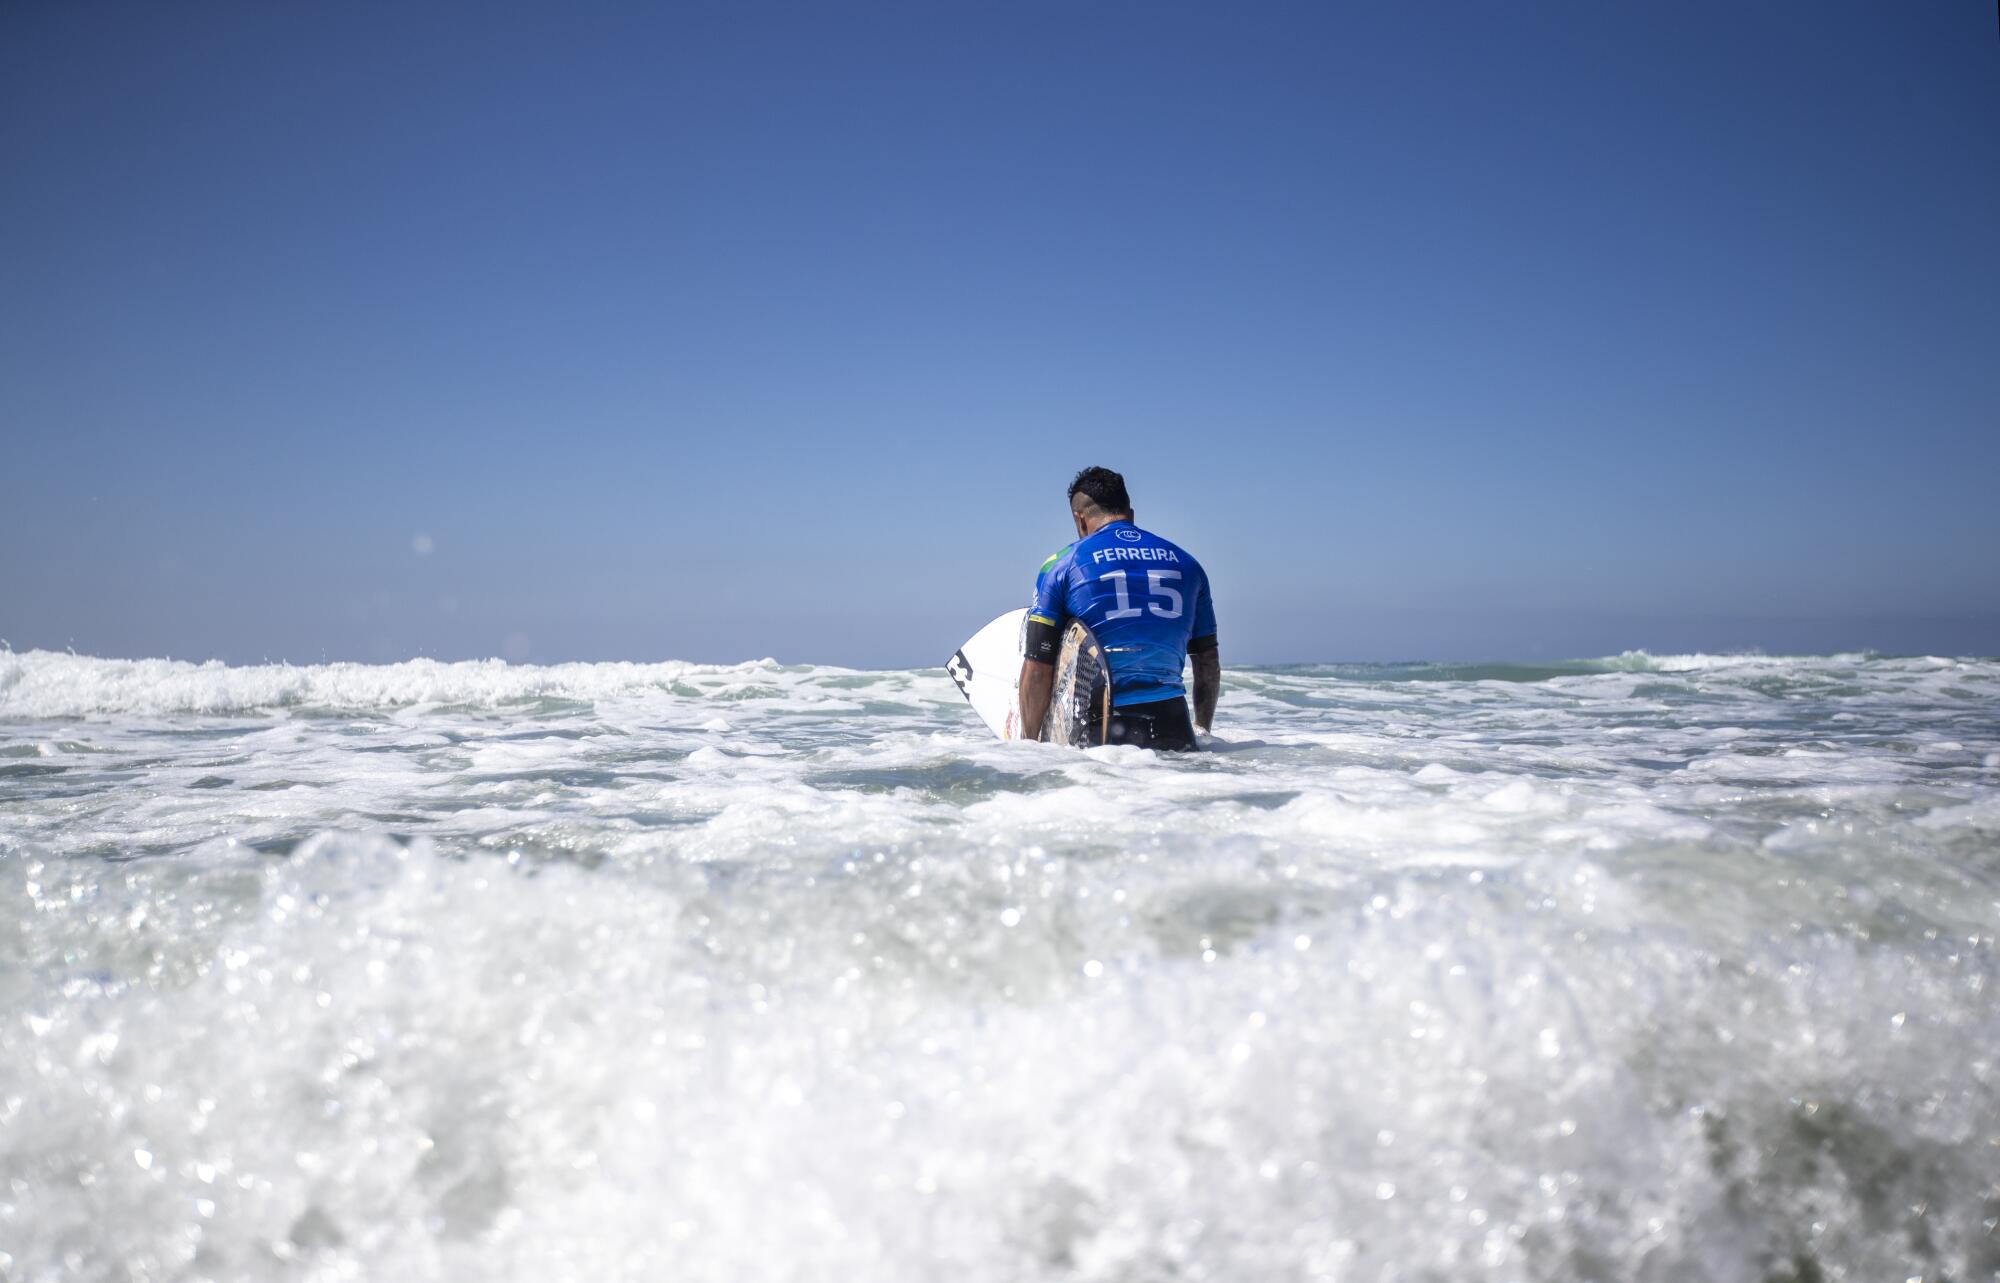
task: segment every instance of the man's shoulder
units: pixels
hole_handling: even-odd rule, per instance
[[[1200,563],[1198,558],[1183,546],[1161,536],[1156,535],[1152,536],[1161,544],[1171,549],[1185,562],[1199,570]]]
[[[1182,546],[1156,534],[1151,536],[1158,546],[1171,553],[1173,562],[1191,582],[1197,579],[1205,583],[1207,578],[1205,569],[1199,559]]]
[[[1072,543],[1051,554],[1038,568],[1034,598],[1028,617],[1029,622],[1054,626],[1063,609],[1062,597],[1068,591],[1064,582],[1072,566],[1076,545]]]

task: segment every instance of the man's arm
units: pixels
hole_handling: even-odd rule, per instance
[[[1023,662],[1019,683],[1021,737],[1028,740],[1039,740],[1042,727],[1052,694],[1055,672],[1054,663],[1028,658]]]
[[[1060,650],[1062,624],[1066,617],[1067,548],[1045,560],[1038,574],[1034,599],[1024,624],[1022,638],[1024,659],[1018,684],[1021,738],[1039,740],[1053,689],[1056,660]]]
[[[1219,696],[1221,683],[1221,669],[1218,650],[1212,646],[1207,649],[1191,652],[1190,657],[1193,673],[1193,692],[1194,720],[1200,731],[1209,732]]]
[[[1214,604],[1206,573],[1202,572],[1199,579],[1192,623],[1192,637],[1187,648],[1193,671],[1193,689],[1194,721],[1201,732],[1209,731],[1220,693],[1221,675]]]

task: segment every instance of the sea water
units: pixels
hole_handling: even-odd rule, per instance
[[[1939,658],[1626,657],[1544,667],[1339,666],[1229,670],[1212,750],[1192,757],[992,741],[940,671],[866,672],[807,666],[403,664],[238,668],[0,652],[0,1278],[505,1280],[1967,1280],[2000,1278],[2000,661]]]

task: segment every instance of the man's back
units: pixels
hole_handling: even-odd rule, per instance
[[[1185,550],[1136,526],[1134,510],[1122,476],[1105,467],[1080,470],[1068,488],[1070,518],[1079,539],[1043,564],[1023,633],[1023,659],[1019,683],[1019,730],[1026,739],[1039,738],[1052,692],[1062,627],[1069,618],[1084,621],[1105,651],[1111,678],[1112,706],[1102,727],[1104,743],[1177,750],[1197,748],[1196,728],[1209,728],[1221,684],[1214,609],[1205,572]],[[1193,717],[1181,679],[1183,662],[1192,657],[1194,670]]]
[[[1097,637],[1109,659],[1114,707],[1144,704],[1183,696],[1182,669],[1191,643],[1215,636],[1216,624],[1207,578],[1198,560],[1176,545],[1125,520],[1114,520],[1057,553],[1042,565],[1029,621],[1059,628],[1070,618],[1081,619]]]

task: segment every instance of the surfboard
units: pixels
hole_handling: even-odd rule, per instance
[[[1090,629],[1079,620],[1073,619],[1067,624],[1058,658],[1049,711],[1045,717],[1042,738],[1047,741],[1079,748],[1104,744],[1111,708],[1108,660]]]
[[[1019,738],[1018,682],[1023,653],[1022,639],[1027,611],[1022,609],[1003,614],[978,631],[955,652],[944,667],[975,712],[995,735],[1003,739]],[[1056,664],[1056,678],[1041,738],[1049,742],[1077,746],[1101,743],[1110,708],[1109,670],[1104,652],[1088,628],[1078,620],[1070,620]]]
[[[1018,609],[999,616],[967,640],[946,663],[946,670],[980,718],[998,738],[1010,739],[1019,737],[1018,682],[1023,655],[1022,636],[1027,610]]]

